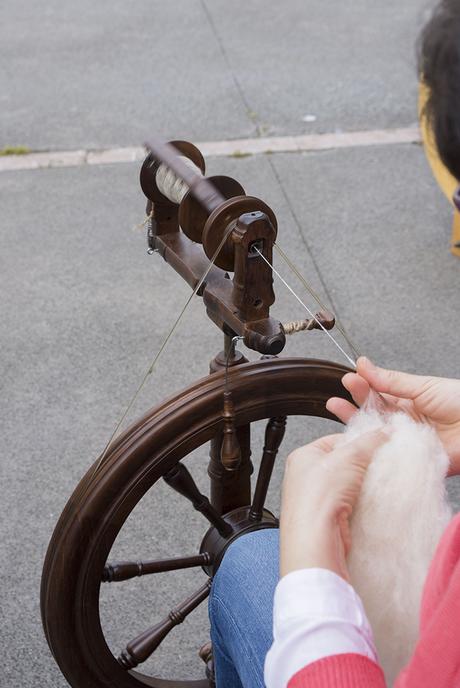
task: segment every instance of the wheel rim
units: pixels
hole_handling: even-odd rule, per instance
[[[210,440],[222,428],[221,405],[224,373],[216,373],[198,382],[150,412],[134,424],[113,443],[96,473],[90,469],[71,497],[57,525],[47,553],[42,580],[42,615],[47,640],[60,667],[70,684],[74,686],[92,685],[96,688],[140,688],[145,685],[154,688],[203,688],[209,684],[207,680],[179,681],[150,677],[133,670],[128,672],[120,666],[105,641],[99,614],[99,593],[103,568],[116,537],[129,514],[147,491],[169,470],[192,451]],[[324,406],[330,396],[348,397],[340,383],[348,368],[327,361],[298,359],[269,359],[237,366],[229,371],[229,383],[232,390],[237,425],[282,415],[305,415],[332,418]]]

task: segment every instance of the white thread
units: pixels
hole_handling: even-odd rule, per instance
[[[315,321],[345,357],[350,364],[356,369],[356,362],[352,359],[324,326],[313,312],[305,304],[284,279],[265,257],[255,245],[255,250],[271,268],[272,270],[292,294],[300,304]]]
[[[155,179],[158,188],[161,193],[174,203],[180,204],[189,189],[189,186],[169,168],[162,162],[157,170]],[[184,156],[177,156],[199,176],[203,176],[200,169],[188,158]]]
[[[274,242],[274,248],[294,273],[306,289],[318,304],[322,310],[329,312],[330,308],[326,307],[316,292],[303,276],[291,260],[281,248],[278,243]],[[335,327],[342,335],[349,346],[355,357],[359,357],[360,353],[345,330],[336,314],[335,315]]]

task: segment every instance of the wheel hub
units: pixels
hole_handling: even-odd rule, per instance
[[[211,527],[206,533],[202,541],[199,553],[208,552],[211,558],[211,563],[203,566],[203,570],[210,576],[214,576],[218,569],[227,548],[238,538],[246,533],[269,528],[277,528],[279,525],[279,521],[268,509],[264,508],[261,519],[255,520],[250,517],[251,506],[241,507],[229,512],[223,516],[224,520],[232,527],[232,533],[226,537],[222,536],[215,527]]]

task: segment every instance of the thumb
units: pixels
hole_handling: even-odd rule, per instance
[[[415,399],[423,390],[423,388],[429,378],[425,376],[414,375],[393,370],[389,370],[375,366],[367,357],[360,357],[357,362],[357,371],[359,375],[365,379],[374,390],[407,399]]]

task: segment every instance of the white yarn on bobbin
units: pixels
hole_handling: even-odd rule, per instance
[[[161,193],[174,203],[180,204],[189,189],[188,185],[169,168],[165,164],[161,163],[157,171],[155,179],[158,188]],[[184,156],[178,156],[182,162],[183,162],[195,172],[199,177],[203,176],[201,170],[188,158]]]
[[[368,469],[360,497],[352,517],[351,528],[351,550],[348,560],[351,582],[361,598],[372,627],[380,662],[384,670],[388,686],[392,686],[397,675],[406,664],[414,650],[418,636],[421,601],[424,582],[437,545],[452,514],[447,500],[445,480],[449,464],[449,459],[434,429],[426,423],[418,423],[405,414],[400,412],[382,413],[378,408],[375,392],[371,394],[368,403],[352,419],[343,436],[343,443],[371,430],[385,426],[390,432],[390,439],[377,450]]]

